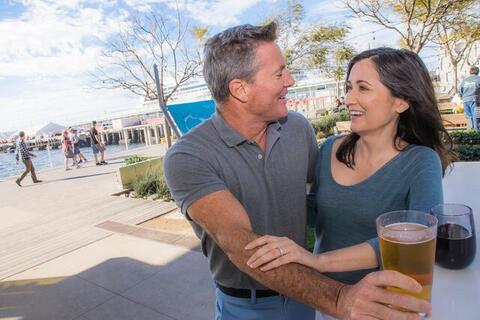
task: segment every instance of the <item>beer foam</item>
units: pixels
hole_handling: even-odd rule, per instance
[[[396,223],[385,226],[380,236],[385,240],[390,242],[406,244],[417,244],[427,242],[435,238],[435,232],[430,229],[426,226],[421,224],[413,223]]]

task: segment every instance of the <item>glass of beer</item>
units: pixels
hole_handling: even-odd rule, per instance
[[[472,209],[466,205],[458,204],[441,204],[431,208],[431,213],[437,217],[438,221],[438,226],[436,252],[436,260],[437,264],[445,268],[452,269],[462,269],[468,267],[474,260],[476,252],[476,247],[475,230]]]
[[[384,270],[395,270],[413,278],[422,285],[422,291],[418,293],[409,292],[393,287],[386,288],[392,291],[399,292],[414,296],[418,298],[430,301],[432,288],[437,228],[437,217],[424,212],[408,210],[402,211],[395,211],[383,214],[378,217],[376,221],[377,231],[379,237],[379,241],[382,264]],[[421,314],[422,319],[426,319],[429,315]]]

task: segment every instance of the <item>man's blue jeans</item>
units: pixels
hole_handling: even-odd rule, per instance
[[[480,117],[480,115],[476,114],[476,108],[477,106],[476,101],[469,101],[467,102],[463,102],[463,106],[466,117],[472,121],[472,126],[474,130],[478,130],[478,121]]]
[[[218,320],[315,320],[315,310],[303,304],[297,302],[281,295],[271,297],[257,298],[253,296],[250,298],[239,298],[230,296],[225,294],[216,287],[216,306],[215,319]]]

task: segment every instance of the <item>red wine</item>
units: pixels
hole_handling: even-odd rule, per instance
[[[475,235],[470,232],[465,227],[455,224],[445,224],[438,227],[436,250],[436,262],[441,266],[450,269],[461,269],[466,267],[471,264],[475,257],[476,250]]]

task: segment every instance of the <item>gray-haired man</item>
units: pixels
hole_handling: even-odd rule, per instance
[[[417,288],[411,279],[394,272],[374,272],[355,286],[346,286],[306,267],[296,264],[288,264],[267,272],[249,268],[246,263],[253,252],[245,250],[246,244],[264,234],[288,237],[305,246],[306,222],[306,184],[312,181],[317,148],[314,133],[307,120],[298,114],[288,112],[285,98],[288,88],[295,83],[286,68],[284,59],[276,42],[276,25],[272,23],[263,27],[245,25],[228,29],[208,40],[205,49],[204,76],[217,105],[217,113],[180,139],[168,152],[165,159],[165,173],[172,195],[202,241],[202,250],[207,257],[216,286],[216,319],[315,319],[314,308],[343,319],[395,319],[401,313],[384,306],[389,304],[401,306],[411,310],[429,311],[429,303],[386,291],[382,286],[390,285]],[[403,313],[401,319],[417,319],[417,315]]]

